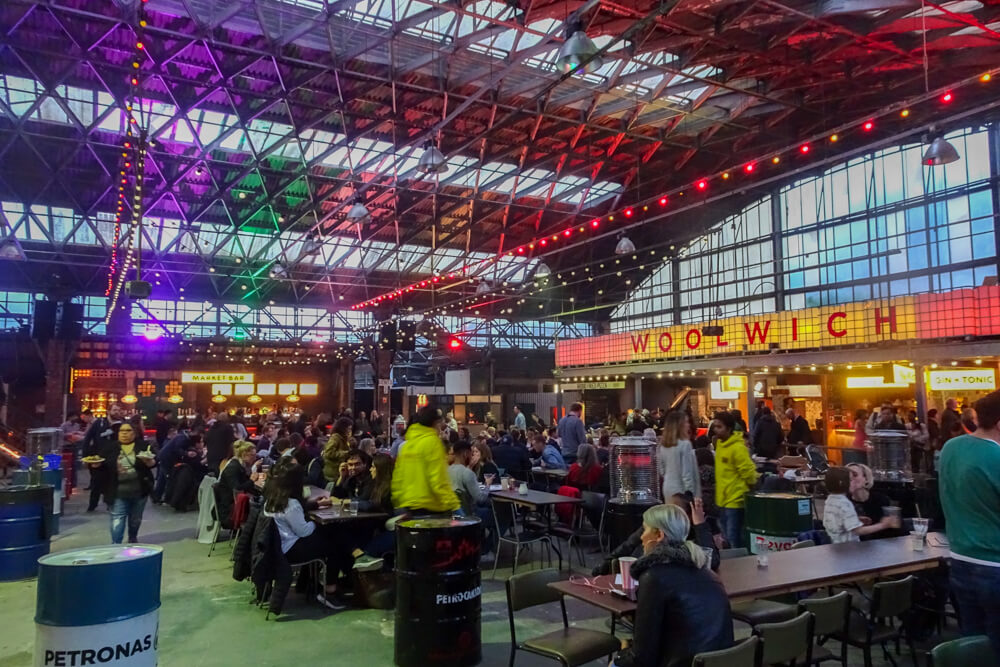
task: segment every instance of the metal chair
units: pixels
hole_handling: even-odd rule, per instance
[[[582,510],[583,515],[591,525],[592,531],[581,530],[580,538],[585,538],[596,537],[602,554],[606,551],[605,549],[603,531],[603,525],[607,502],[607,494],[591,491],[581,491],[581,497],[583,501]]]
[[[812,660],[814,617],[811,612],[805,612],[790,620],[782,622],[761,624],[754,629],[754,634],[761,638],[763,646],[760,659],[760,665],[809,665]]]
[[[810,612],[815,616],[814,634],[820,642],[839,633],[843,634],[848,626],[851,607],[851,595],[845,591],[833,596],[822,598],[809,598],[798,601],[798,610],[802,612]],[[835,660],[847,667],[847,644],[841,640],[840,656],[836,655],[819,643],[813,644],[812,663],[816,664],[830,660]]]
[[[904,615],[912,609],[914,576],[910,575],[901,580],[875,583],[872,590],[872,597],[867,616],[863,616],[857,613],[851,615],[846,632],[834,633],[833,637],[863,650],[865,667],[871,667],[872,663],[871,648],[875,645],[880,645],[887,659],[895,666],[896,662],[888,650],[886,644],[891,641],[898,643],[901,638],[905,638],[913,659],[914,665],[918,664],[915,650],[911,638],[903,632],[902,628],[885,623],[887,619],[893,619]]]
[[[762,645],[758,636],[751,636],[731,648],[697,654],[693,657],[692,667],[758,667]]]
[[[1000,664],[1000,656],[996,655],[988,637],[980,635],[961,638],[939,644],[931,650],[929,663],[931,667],[968,667],[974,665],[979,667]]]
[[[513,667],[517,650],[522,650],[555,660],[568,667],[582,665],[606,656],[610,660],[613,654],[620,646],[620,642],[613,634],[569,626],[563,594],[547,585],[563,579],[560,572],[548,569],[510,576],[506,583],[506,592],[511,642],[509,666]],[[564,628],[520,642],[516,638],[514,613],[523,609],[559,601]]]
[[[229,526],[225,526],[223,518],[219,514],[219,501],[221,494],[227,492],[222,488],[220,483],[217,482],[212,485],[212,513],[215,518],[214,528],[212,536],[212,542],[208,556],[209,558],[213,554],[221,531],[223,529],[229,531],[229,542],[233,541],[236,532],[232,527],[231,522]]]
[[[501,547],[505,543],[511,544],[514,549],[512,564],[512,575],[516,572],[520,552],[525,546],[530,548],[532,544],[544,543],[548,556],[548,562],[551,566],[551,553],[552,545],[550,536],[545,531],[528,530],[524,525],[519,526],[515,503],[501,501],[491,498],[491,503],[497,537],[497,549],[494,560],[493,577],[495,578],[496,571],[500,558]],[[509,520],[506,530],[501,526],[501,517]],[[561,569],[561,555],[559,564]]]

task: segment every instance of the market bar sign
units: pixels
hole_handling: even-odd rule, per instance
[[[598,382],[574,382],[564,383],[561,387],[563,391],[596,390],[619,389],[625,389],[625,381],[604,381]]]
[[[932,370],[928,372],[928,385],[931,391],[980,390],[996,390],[995,370],[991,369],[981,369],[966,369]]]
[[[182,372],[181,384],[202,384],[223,383],[250,384],[254,382],[254,373],[207,372]]]
[[[775,350],[797,350],[873,344],[895,341],[925,340],[971,336],[1000,336],[1000,287],[986,286],[936,294],[927,294],[714,320],[707,322],[663,327],[585,338],[556,341],[556,365],[562,367],[665,360],[754,352],[765,353]]]

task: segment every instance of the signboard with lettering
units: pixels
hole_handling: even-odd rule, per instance
[[[597,390],[625,389],[625,381],[593,381],[591,382],[569,382],[561,385],[561,389],[564,391]]]
[[[182,372],[181,383],[186,384],[237,383],[254,383],[254,373],[210,372]]]
[[[974,369],[964,369],[932,370],[928,372],[928,386],[930,390],[935,391],[978,390],[991,391],[996,389],[995,370],[988,368],[978,368]]]
[[[737,354],[875,344],[894,341],[926,340],[970,336],[1000,336],[1000,287],[986,286],[937,294],[926,294],[713,320],[710,325],[721,328],[721,335],[705,334],[706,322],[660,327],[592,337],[561,340],[556,343],[556,365],[560,367],[599,365]]]
[[[720,387],[723,392],[745,392],[747,388],[747,380],[746,376],[734,375],[724,375],[720,377]]]

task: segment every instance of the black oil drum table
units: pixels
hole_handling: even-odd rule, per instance
[[[397,547],[396,564],[395,663],[401,667],[463,667],[477,665],[481,660],[481,586],[480,559],[482,540],[482,522],[475,518],[454,519],[430,518],[401,521],[396,526]]]
[[[611,498],[607,504],[607,513],[605,517],[605,531],[609,538],[612,550],[627,540],[630,535],[642,526],[642,516],[646,510],[660,503],[659,499],[651,498],[626,502],[618,498]]]

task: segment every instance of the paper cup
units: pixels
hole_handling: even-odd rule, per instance
[[[631,575],[631,566],[637,559],[634,557],[622,557],[618,559],[620,571],[622,576],[622,585],[624,590],[630,593],[635,587],[635,583]]]

